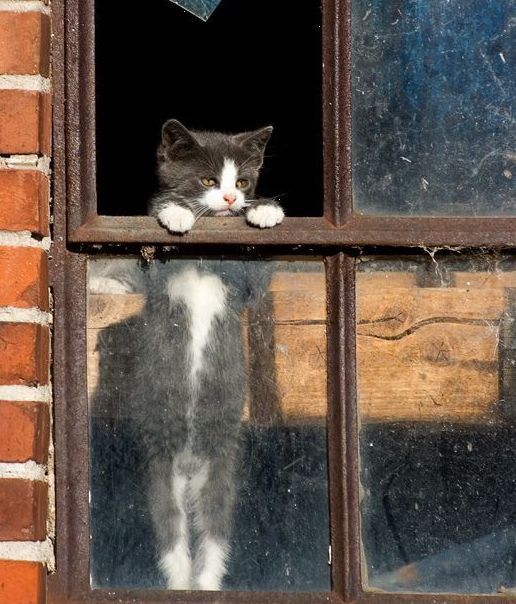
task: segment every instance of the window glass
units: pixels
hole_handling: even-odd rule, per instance
[[[366,258],[360,263],[357,278],[357,327],[358,391],[360,415],[361,515],[362,539],[366,563],[365,589],[405,592],[497,593],[516,586],[516,537],[516,412],[516,260],[512,257],[436,256],[416,259]]]
[[[172,1],[193,14],[206,21],[212,13],[219,4],[221,0],[172,0]]]
[[[353,186],[355,211],[370,214],[479,216],[516,214],[516,130],[514,121],[516,108],[516,6],[512,0],[395,0],[353,0]]]
[[[330,589],[328,560],[329,534],[326,449],[326,321],[324,264],[320,261],[155,260],[147,264],[127,258],[90,260],[88,307],[88,383],[90,407],[91,495],[91,578],[93,587],[325,591]]]

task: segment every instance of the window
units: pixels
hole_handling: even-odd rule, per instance
[[[367,565],[365,585],[392,592],[496,594],[513,587],[514,482],[511,478],[514,436],[512,401],[514,352],[512,346],[514,256],[483,253],[450,254],[432,259],[419,256],[365,257],[357,266],[357,323],[358,395],[361,424],[360,440],[362,500],[361,507],[363,549]]]
[[[95,6],[96,27],[95,40],[97,55],[104,58],[96,64],[95,78],[96,92],[97,203],[99,215],[146,215],[146,201],[155,190],[155,157],[162,124],[168,119],[176,118],[190,128],[238,132],[274,124],[275,130],[267,150],[267,158],[260,179],[260,190],[263,195],[279,195],[289,216],[322,216],[321,91],[321,3],[312,1],[294,7],[290,4],[259,0],[224,0],[206,23],[186,13],[168,0],[157,0],[143,10],[119,11],[115,4],[97,2]],[[125,178],[128,153],[139,177]],[[127,86],[134,78],[136,65],[145,65],[145,69],[138,68],[138,84]],[[117,43],[113,45],[113,33],[118,30]]]
[[[330,590],[328,557],[329,533],[326,445],[326,333],[324,264],[320,259],[287,261],[205,258],[157,258],[142,267],[136,257],[110,258],[108,266],[118,274],[130,275],[141,281],[143,294],[105,294],[92,287],[106,258],[89,260],[89,287],[87,319],[90,471],[90,570],[92,588],[185,589],[186,569],[181,578],[167,565],[162,572],[155,560],[170,558],[170,544],[183,539],[167,535],[167,523],[175,522],[190,534],[185,544],[194,559],[193,579],[204,590],[203,575],[203,549],[214,534],[220,541],[227,533],[230,550],[223,583],[224,590],[315,592]],[[186,349],[190,331],[199,334],[195,316],[170,299],[169,288],[188,296],[195,281],[210,284],[217,278],[229,288],[226,303],[231,310],[211,325],[214,333],[204,354],[205,369],[193,412],[195,416],[187,436],[181,430],[182,408],[191,391],[180,384],[197,362]],[[155,336],[152,318],[158,316],[158,333],[167,333],[164,347]],[[211,521],[230,514],[231,531]],[[232,407],[243,402],[243,409],[235,419]],[[249,372],[245,384],[239,372],[243,366]],[[203,295],[214,301],[207,286]],[[239,454],[234,454],[235,441],[239,441]]]
[[[511,586],[513,497],[507,451],[512,451],[512,248],[515,243],[512,112],[515,82],[511,71],[514,8],[507,2],[423,7],[419,2],[323,0],[321,26],[322,54],[283,57],[294,65],[295,91],[307,91],[303,101],[311,108],[310,141],[319,137],[313,91],[319,89],[315,64],[322,62],[323,171],[306,170],[308,163],[318,166],[321,157],[298,155],[305,167],[288,200],[290,215],[277,229],[254,231],[240,219],[205,219],[185,237],[169,235],[153,218],[142,216],[141,201],[152,186],[151,168],[142,165],[141,189],[131,196],[130,211],[109,202],[114,190],[108,170],[123,171],[125,162],[114,155],[119,136],[127,152],[128,134],[119,126],[139,118],[124,112],[124,120],[116,120],[117,106],[128,94],[132,49],[124,36],[139,23],[152,48],[151,26],[167,11],[178,10],[164,0],[144,13],[119,14],[93,0],[56,0],[54,9],[56,198],[54,289],[57,310],[55,328],[56,453],[58,489],[57,574],[52,583],[55,602],[135,601],[322,602],[461,602],[465,593],[482,603]],[[91,440],[89,409],[87,352],[95,306],[104,302],[86,294],[87,267],[108,254],[118,259],[164,257],[173,264],[192,259],[263,262],[270,259],[279,272],[292,273],[292,267],[325,263],[326,317],[314,319],[326,325],[326,361],[316,375],[327,373],[327,467],[330,538],[330,588],[322,581],[307,586],[305,571],[297,584],[269,584],[241,583],[234,592],[180,594],[140,583],[90,581],[96,556],[111,557],[90,517],[90,502],[106,510],[90,482],[95,470],[91,455],[114,461],[100,440]],[[293,29],[286,9],[275,4],[224,0],[213,16],[214,35],[226,32],[225,13],[267,10],[261,26],[278,17],[277,28]],[[288,183],[297,169],[280,155],[263,184],[276,190],[281,176]],[[311,33],[310,48],[315,50],[319,20],[315,3],[306,3],[299,27]],[[108,62],[101,64],[109,38],[103,26],[115,18],[126,23]],[[284,142],[299,135],[287,110],[293,99],[284,92]],[[177,66],[174,76],[191,82],[190,56],[169,58]],[[187,97],[172,98],[173,111],[198,113]],[[265,81],[270,68],[275,82],[281,81],[280,65],[266,65],[259,77]],[[463,106],[460,120],[440,105],[446,92],[447,107]],[[456,163],[443,162],[439,150],[443,140]],[[242,115],[226,116],[229,129],[239,129]],[[93,430],[102,428],[103,406],[93,416]],[[467,164],[465,150],[474,143],[474,166]],[[112,108],[108,94],[126,87]],[[159,124],[165,116],[163,106],[150,117]],[[136,135],[140,145],[152,148],[143,131]],[[471,64],[474,55],[482,67],[475,78]],[[131,173],[140,165],[130,148]],[[277,119],[265,110],[256,121]],[[104,338],[117,331],[104,322]],[[317,542],[314,555],[320,562],[322,546]],[[190,20],[192,37],[201,24]],[[472,142],[470,130],[478,127],[479,136]],[[439,190],[436,181],[449,183]]]

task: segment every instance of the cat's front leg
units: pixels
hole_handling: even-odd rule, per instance
[[[195,217],[192,211],[187,208],[181,206],[173,203],[171,203],[161,209],[156,215],[158,222],[169,231],[173,233],[179,233],[181,234],[191,230],[195,222]]]
[[[256,203],[247,211],[246,218],[251,225],[261,228],[271,228],[282,222],[284,217],[284,213],[281,207],[274,200],[261,200]]]

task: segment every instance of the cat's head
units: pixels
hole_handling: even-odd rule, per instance
[[[157,154],[160,185],[172,191],[178,203],[190,207],[196,215],[226,216],[241,213],[254,197],[257,180],[263,161],[265,148],[273,130],[271,126],[254,131],[231,135],[215,132],[190,131],[176,120],[168,120],[162,128],[162,138]]]

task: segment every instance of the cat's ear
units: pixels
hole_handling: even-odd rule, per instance
[[[170,119],[163,125],[162,129],[161,152],[162,150],[169,159],[176,159],[190,154],[195,150],[199,148],[198,144],[192,133],[176,119]]]
[[[235,141],[238,144],[257,154],[263,155],[266,146],[272,134],[273,130],[273,126],[269,126],[250,132],[246,132],[238,134],[233,137]]]

